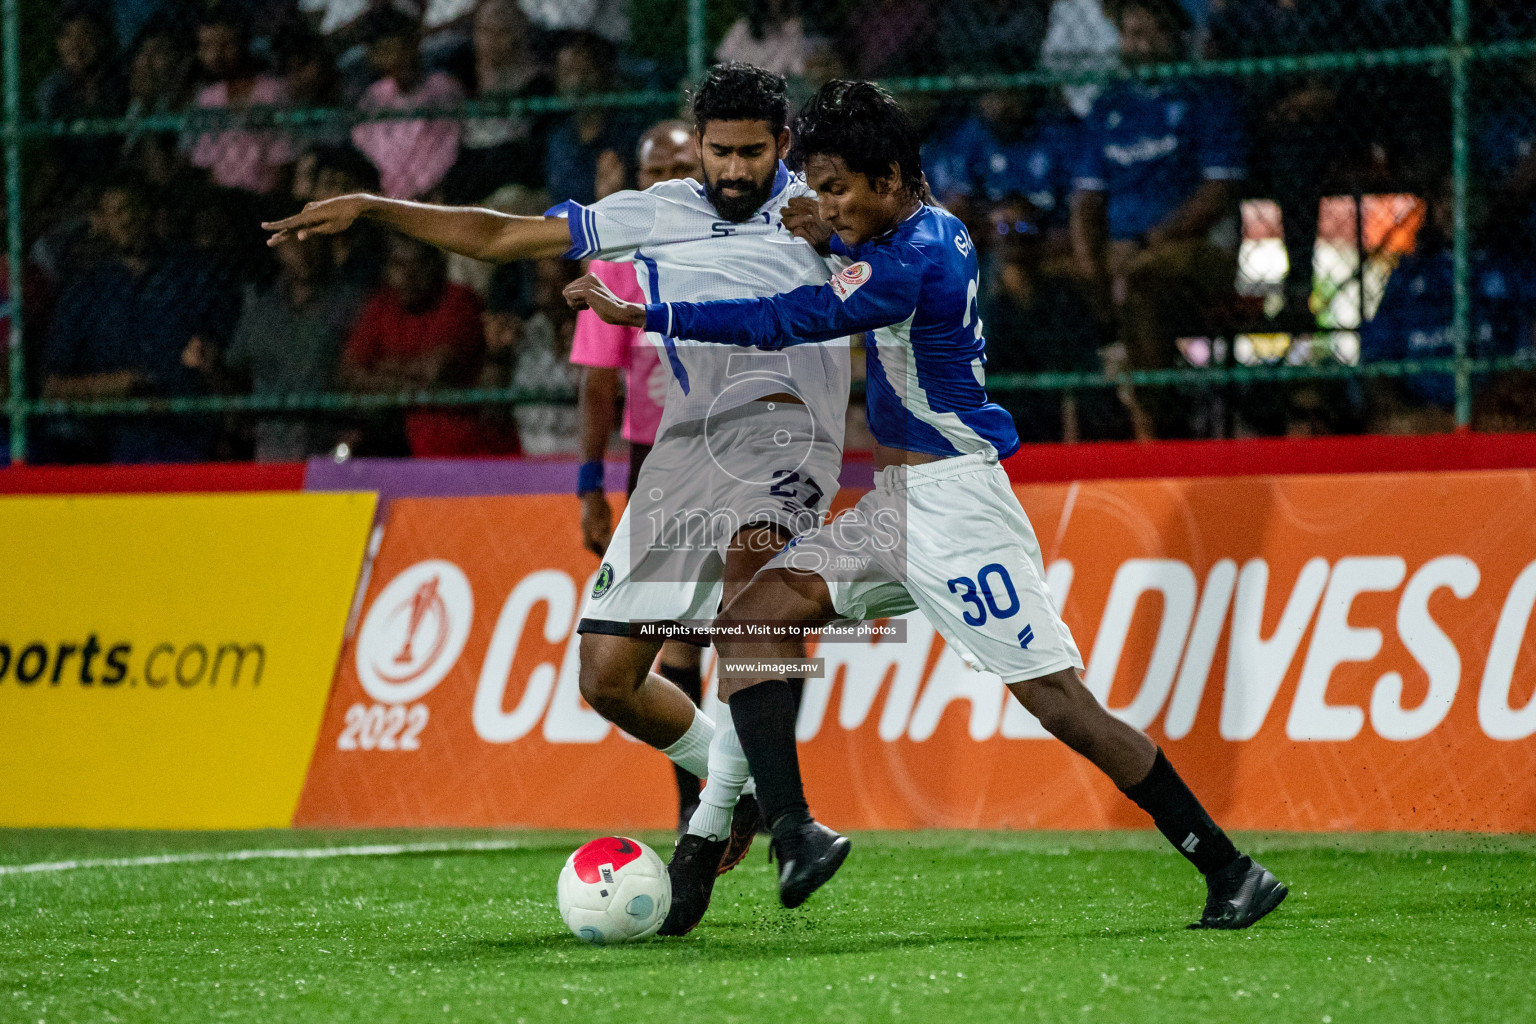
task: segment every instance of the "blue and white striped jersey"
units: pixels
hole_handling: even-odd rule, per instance
[[[960,220],[940,208],[923,206],[889,234],[846,251],[834,237],[833,250],[855,261],[826,284],[804,286],[771,297],[703,303],[669,302],[647,305],[647,328],[680,337],[777,350],[873,330],[875,343],[867,348],[867,409],[870,428],[881,445],[942,456],[988,451],[1005,458],[1020,446],[1010,414],[989,400],[985,390],[985,340],[977,306],[979,271],[974,245]]]
[[[633,262],[642,291],[652,303],[673,300],[705,301],[770,295],[829,280],[828,264],[811,246],[781,226],[780,211],[789,199],[810,193],[803,179],[780,164],[772,196],[748,222],[725,221],[706,198],[704,187],[691,179],[662,182],[647,190],[617,192],[589,206],[567,201],[548,212],[569,217],[572,246],[565,258]],[[662,350],[671,374],[658,440],[675,424],[701,419],[773,393],[786,392],[803,398],[822,437],[842,446],[850,375],[847,337],[789,352],[771,353],[735,352],[653,331],[650,341]]]

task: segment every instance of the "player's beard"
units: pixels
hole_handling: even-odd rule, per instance
[[[754,182],[749,179],[733,179],[711,180],[706,172],[705,177],[706,196],[717,211],[726,220],[739,223],[748,220],[771,196],[774,177],[770,176],[761,182]],[[741,194],[733,196],[723,194],[725,187],[744,189]]]

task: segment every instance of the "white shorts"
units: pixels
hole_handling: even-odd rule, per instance
[[[837,489],[842,453],[824,425],[818,432],[807,406],[762,400],[750,402],[709,419],[674,424],[659,438],[643,463],[633,492],[615,530],[578,625],[579,632],[633,636],[632,622],[708,623],[716,617],[721,602],[726,552],[740,528],[771,523],[796,536],[818,526]],[[678,635],[707,647],[707,636]]]
[[[827,582],[837,614],[848,620],[865,620],[897,616],[919,608],[968,665],[997,674],[1008,683],[1041,677],[1068,667],[1083,669],[1082,657],[1047,592],[1039,544],[1002,467],[991,457],[975,454],[910,467],[892,466],[877,473],[876,486],[847,513],[790,543],[769,565],[816,573]]]

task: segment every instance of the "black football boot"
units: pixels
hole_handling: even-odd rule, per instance
[[[771,852],[777,855],[781,905],[787,908],[798,907],[835,874],[850,852],[850,840],[806,816],[783,815],[774,827]]]
[[[707,911],[723,854],[729,844],[724,840],[716,841],[687,833],[679,839],[668,867],[672,898],[668,913],[657,934],[664,936],[684,936],[697,925]]]
[[[1251,926],[1277,907],[1287,897],[1288,889],[1273,874],[1244,854],[1226,868],[1207,876],[1208,896],[1201,919],[1187,927],[1191,929],[1239,930]]]

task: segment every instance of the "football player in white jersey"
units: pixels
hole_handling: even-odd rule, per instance
[[[976,302],[981,270],[965,226],[947,211],[925,203],[917,129],[893,97],[871,83],[832,81],[822,88],[796,120],[796,144],[830,229],[829,249],[854,261],[831,281],[775,296],[712,302],[625,303],[590,276],[567,286],[566,296],[576,307],[590,307],[609,323],[654,326],[683,337],[778,351],[849,333],[873,331],[866,400],[875,446],[876,486],[848,514],[793,540],[717,618],[722,656],[760,665],[781,665],[801,650],[799,627],[842,619],[876,619],[920,609],[967,664],[995,673],[1046,729],[1103,771],[1205,877],[1208,897],[1197,928],[1244,929],[1277,907],[1288,891],[1270,872],[1236,849],[1152,740],[1102,707],[1080,678],[1083,661],[1045,586],[1040,546],[999,462],[1020,447],[1014,424],[985,391],[985,340]],[[721,691],[733,716],[718,730],[704,801],[751,771],[779,860],[782,904],[796,907],[831,878],[849,852],[849,841],[810,817],[797,763],[794,701],[784,676],[756,668],[734,680],[722,670]],[[707,909],[714,876],[685,872],[690,835],[673,857],[670,932],[687,932]],[[764,635],[750,630],[776,621],[790,628]]]
[[[678,687],[650,669],[667,635],[709,643],[702,628],[790,538],[816,525],[837,487],[850,374],[846,339],[777,353],[744,352],[656,335],[671,376],[657,439],[617,526],[580,622],[580,693],[604,717],[698,776],[705,776],[714,725]],[[666,181],[643,192],[621,191],[586,207],[570,201],[540,217],[516,217],[478,208],[451,208],[355,194],[310,204],[296,216],[264,225],[276,245],[287,237],[341,232],[362,217],[451,251],[492,262],[559,257],[633,263],[641,289],[651,302],[748,298],[826,282],[830,276],[825,259],[791,230],[809,191],[783,164],[790,142],[784,77],[742,63],[714,66],[693,97],[692,108],[705,181]],[[711,830],[730,834],[717,870],[727,870],[743,856],[759,821],[755,802],[746,799]]]

